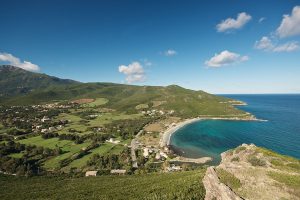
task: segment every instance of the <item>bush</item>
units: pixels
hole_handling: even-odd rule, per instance
[[[266,166],[266,161],[262,159],[260,159],[253,155],[254,156],[251,156],[248,158],[248,162],[250,162],[252,166]]]
[[[246,150],[246,147],[242,146],[240,146],[236,148],[235,153],[238,153],[242,151]]]
[[[233,162],[238,162],[240,160],[239,157],[235,157],[230,160]]]
[[[239,179],[237,178],[232,174],[223,169],[217,169],[216,171],[219,178],[221,182],[228,186],[232,189],[236,191],[237,189],[241,187],[241,184]]]

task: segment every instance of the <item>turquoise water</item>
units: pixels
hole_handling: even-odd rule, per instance
[[[240,106],[239,108],[254,114],[257,118],[269,120],[267,122],[245,121],[204,120],[192,123],[181,128],[172,135],[170,143],[177,154],[183,155],[187,157],[195,158],[205,156],[209,156],[214,159],[212,164],[217,164],[220,160],[220,153],[244,143],[251,143],[271,149],[279,153],[292,156],[300,159],[300,95],[225,95],[228,97],[244,101],[249,104],[246,106]]]

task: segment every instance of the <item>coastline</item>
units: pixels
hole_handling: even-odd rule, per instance
[[[160,141],[160,147],[164,148],[170,145],[170,141],[172,134],[176,132],[179,129],[189,124],[197,121],[206,120],[221,120],[240,121],[266,121],[268,120],[258,119],[252,115],[249,115],[248,113],[243,117],[234,116],[236,117],[217,117],[201,116],[196,118],[186,119],[185,120],[178,123],[174,126],[175,125],[169,125],[172,127],[168,127],[167,130],[165,130]],[[247,116],[247,118],[244,117]]]

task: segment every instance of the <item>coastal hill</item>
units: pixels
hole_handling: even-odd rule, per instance
[[[44,74],[39,73],[35,73],[24,70],[20,68],[9,65],[2,65],[0,68],[0,97],[8,97],[27,94],[39,89],[56,86],[67,85],[71,85],[79,82],[71,80],[66,79],[62,79]]]
[[[182,117],[195,117],[201,115],[224,116],[229,116],[244,115],[246,113],[234,107],[236,101],[223,97],[210,94],[203,91],[197,91],[186,89],[176,85],[172,85],[164,87],[160,86],[140,86],[109,83],[82,83],[71,80],[61,79],[44,74],[29,72],[19,68],[11,66],[0,66],[0,92],[1,96],[0,103],[6,105],[29,105],[53,102],[54,101],[70,101],[85,98],[95,99],[100,98],[104,98],[108,100],[106,107],[123,112],[132,113],[136,113],[143,109],[160,109],[169,111],[174,110],[175,114]]]
[[[128,199],[205,199],[209,200],[216,199],[220,200],[227,199],[299,199],[300,193],[300,161],[293,158],[275,153],[269,150],[251,145],[244,144],[236,148],[228,151],[222,154],[222,162],[217,166],[186,172],[158,173],[143,175],[104,176],[88,178],[82,177],[51,177],[34,177],[30,178],[22,177],[16,177],[1,175],[0,178],[1,199],[46,199],[50,197],[61,199],[123,199],[125,195]]]

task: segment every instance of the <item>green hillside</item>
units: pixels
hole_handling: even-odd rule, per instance
[[[65,85],[69,85],[79,83],[72,80],[62,79],[44,74],[30,72],[13,66],[8,65],[4,65],[0,67],[0,95],[3,97],[7,97],[27,94],[38,89],[41,89],[53,86]]]
[[[137,175],[111,176],[104,176],[87,178],[83,177],[78,178],[58,177],[34,177],[28,178],[24,177],[0,176],[0,199],[85,199],[168,199],[204,199],[205,191],[202,181],[204,175],[205,169],[193,171],[158,174]]]
[[[104,98],[108,99],[106,107],[120,111],[124,111],[132,113],[137,112],[136,106],[143,104],[147,105],[152,109],[175,110],[176,114],[185,117],[193,117],[201,115],[240,115],[245,113],[235,108],[229,103],[225,104],[221,102],[228,102],[229,99],[209,94],[202,91],[195,91],[183,88],[177,85],[173,85],[165,87],[157,86],[139,86],[119,84],[109,83],[81,83],[69,80],[60,79],[42,74],[28,72],[21,69],[9,66],[2,66],[0,69],[0,92],[2,96],[0,103],[8,105],[24,105],[46,103],[46,102],[72,100],[83,98]]]

